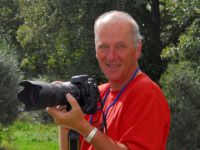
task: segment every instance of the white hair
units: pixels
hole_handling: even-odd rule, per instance
[[[140,33],[138,24],[137,23],[133,18],[132,16],[125,12],[121,11],[110,11],[105,13],[104,13],[97,18],[95,22],[94,26],[95,42],[97,39],[96,34],[99,26],[102,22],[102,21],[119,20],[127,21],[132,27],[133,42],[136,48],[138,45],[139,41],[143,38]]]

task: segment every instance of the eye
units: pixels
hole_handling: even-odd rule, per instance
[[[101,44],[97,47],[97,51],[101,52],[105,52],[109,49],[109,45],[105,44]]]
[[[100,45],[99,44],[98,49],[108,49],[110,47],[108,45],[104,44]]]
[[[116,49],[121,50],[122,50],[127,48],[126,44],[122,43],[118,43],[116,46]]]

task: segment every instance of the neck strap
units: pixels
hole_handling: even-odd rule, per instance
[[[130,79],[123,87],[117,95],[115,99],[113,101],[107,108],[105,112],[105,115],[107,119],[107,115],[109,110],[119,99],[122,94],[125,90],[127,86],[136,76],[140,69],[139,68],[138,66],[135,71],[133,73]],[[103,100],[104,105],[105,103],[107,98],[110,92],[110,88],[109,86],[105,96]]]
[[[104,113],[104,111],[102,111],[103,113],[103,124],[105,128],[106,132],[107,130],[107,126],[106,121],[108,113],[111,107],[115,106],[114,105],[119,99],[122,94],[125,90],[127,86],[136,76],[140,69],[138,66],[135,71],[133,73],[130,79],[123,87],[119,92],[116,97],[112,102],[107,108]],[[103,107],[110,92],[110,87],[109,85],[105,95],[103,99],[103,104],[102,104],[103,106],[99,108],[103,109]],[[90,122],[92,125],[92,115],[90,115]]]

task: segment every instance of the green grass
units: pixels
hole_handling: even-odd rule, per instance
[[[2,142],[1,146],[7,149],[8,150],[58,150],[58,127],[54,125],[50,124],[44,125],[46,124],[36,123],[31,123],[16,121],[13,125],[8,128],[5,128],[3,132],[1,133],[0,133],[2,138]]]

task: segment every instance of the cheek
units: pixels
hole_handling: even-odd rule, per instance
[[[96,57],[99,63],[105,59],[105,55],[100,53],[96,53]]]
[[[135,65],[136,57],[135,59],[136,55],[133,53],[128,53],[124,55],[120,55],[122,56],[120,57],[124,64],[126,66],[131,67],[134,63]]]
[[[138,51],[136,50],[133,51],[133,49],[128,55],[129,59],[133,60],[137,60],[138,56]]]

